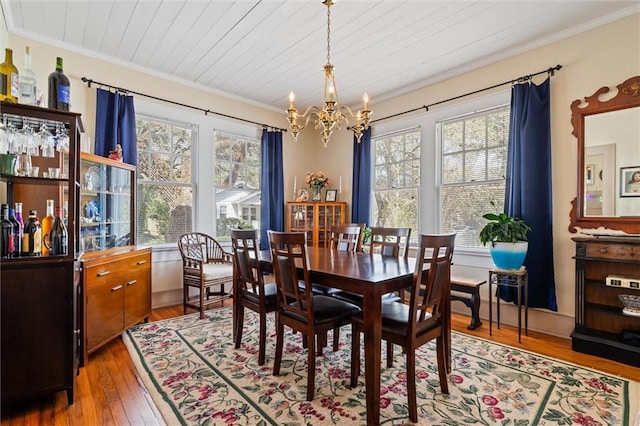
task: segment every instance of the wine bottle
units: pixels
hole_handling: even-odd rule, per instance
[[[19,257],[21,253],[22,241],[21,233],[21,229],[22,225],[16,220],[15,214],[15,210],[9,207],[9,219],[13,226],[14,244],[14,250],[13,257]]]
[[[50,74],[48,78],[48,107],[52,109],[56,109],[65,111],[69,111],[70,107],[70,85],[69,80],[63,72],[63,59],[57,56],[56,63],[56,70]]]
[[[29,210],[29,217],[24,227],[23,244],[23,255],[30,256],[40,256],[42,251],[42,234],[41,225],[37,216],[37,210]]]
[[[66,255],[68,247],[67,244],[67,230],[65,225],[61,216],[62,210],[60,206],[55,208],[55,218],[50,232],[48,238],[49,243],[50,255],[55,255],[59,256]]]
[[[15,218],[19,225],[18,234],[19,244],[15,247],[17,251],[14,251],[14,254],[17,258],[23,254],[22,246],[23,242],[24,230],[24,222],[22,214],[22,203],[15,202]]]
[[[5,100],[16,103],[18,102],[19,92],[19,75],[18,70],[13,63],[13,51],[9,48],[5,48],[5,61],[0,66],[0,100]]]
[[[30,51],[30,47],[26,45],[24,59],[24,67],[21,71],[19,77],[20,97],[19,101],[23,104],[33,105],[37,105],[37,91],[36,87],[37,83],[37,78],[35,73],[32,69],[32,61]]]
[[[9,219],[9,208],[8,204],[1,204],[0,223],[0,256],[3,258],[8,258],[13,257],[14,249],[13,226]]]
[[[48,238],[54,222],[54,200],[48,199],[46,202],[46,216],[42,219],[41,223],[42,233],[42,256],[48,256],[49,254]]]

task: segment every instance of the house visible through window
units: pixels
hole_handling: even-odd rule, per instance
[[[418,216],[420,177],[420,128],[415,128],[408,130],[380,136],[372,139],[374,152],[373,198],[373,221],[371,226],[384,227],[408,227],[412,229],[412,241],[417,241],[418,229]]]
[[[260,193],[260,140],[219,132],[215,133],[215,142],[214,181],[216,193],[215,199],[218,215],[216,219],[216,238],[220,241],[230,240],[230,229],[239,227],[259,229]]]
[[[140,245],[175,243],[181,234],[192,230],[194,199],[194,184],[192,176],[192,148],[197,138],[196,126],[166,120],[136,115],[137,135],[137,203],[137,240]]]
[[[479,232],[487,222],[481,216],[488,212],[498,213],[502,211],[504,202],[508,134],[509,130],[509,106],[504,106],[452,119],[441,121],[436,126],[441,162],[439,181],[440,232],[456,232],[456,246],[482,247],[479,238]],[[496,207],[491,206],[491,202],[495,203]]]

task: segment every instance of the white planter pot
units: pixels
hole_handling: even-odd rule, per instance
[[[528,248],[528,242],[524,241],[520,241],[515,243],[501,242],[495,242],[490,247],[490,251],[494,265],[500,269],[512,270],[521,268],[526,256]]]

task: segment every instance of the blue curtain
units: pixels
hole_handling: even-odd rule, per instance
[[[352,207],[352,223],[365,223],[370,225],[371,191],[371,126],[363,132],[361,142],[357,144],[357,140],[354,135],[353,164],[353,170]]]
[[[524,264],[528,271],[528,288],[529,306],[557,311],[553,258],[551,150],[550,113],[550,78],[538,86],[530,82],[514,85],[512,89],[505,198],[505,212],[510,215],[522,218],[532,229],[528,236],[528,251]],[[516,290],[502,287],[499,296],[507,301],[517,301]]]
[[[120,144],[123,150],[123,162],[136,165],[137,161],[137,146],[134,101],[132,96],[125,95],[117,92],[113,93],[109,91],[101,89],[97,89],[95,141],[95,154],[104,157],[108,157],[110,151],[115,150],[116,144]]]
[[[270,131],[263,129],[261,144],[261,189],[260,236],[260,249],[265,250],[269,248],[269,244],[266,230],[284,231],[284,187],[283,166],[282,143],[282,131]]]

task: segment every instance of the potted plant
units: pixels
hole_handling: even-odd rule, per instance
[[[511,270],[521,268],[528,250],[527,234],[531,229],[522,219],[510,216],[503,212],[498,214],[488,213],[482,216],[489,221],[480,232],[479,236],[483,246],[491,242],[490,251],[493,262],[497,268]]]

